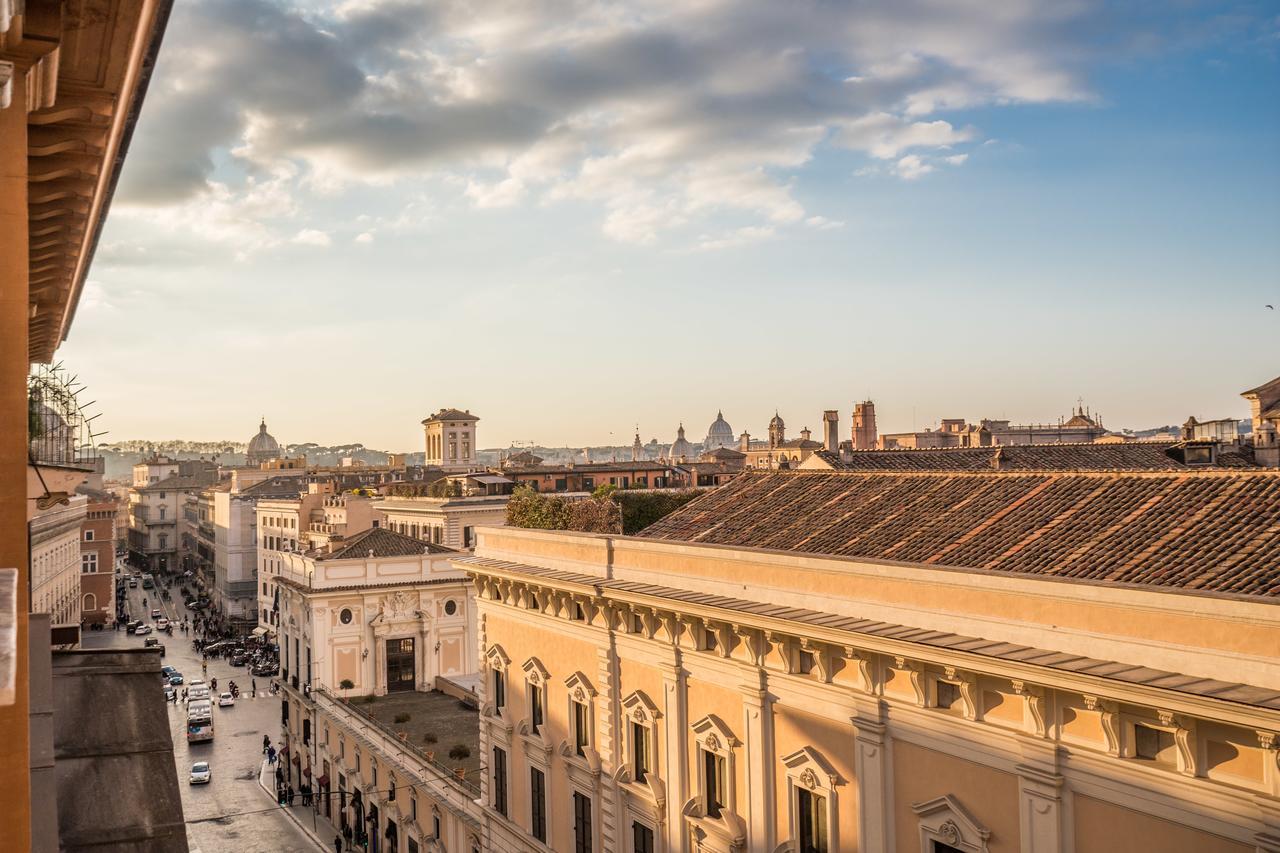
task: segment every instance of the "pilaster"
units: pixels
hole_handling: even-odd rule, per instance
[[[1062,799],[1063,777],[1058,771],[1058,751],[1052,742],[1024,738],[1019,741],[1023,760],[1016,766],[1019,782],[1019,806],[1022,853],[1063,853],[1063,806]]]
[[[602,850],[623,849],[617,781],[613,778],[619,762],[618,738],[623,737],[619,725],[618,665],[610,631],[610,644],[597,647],[598,656],[596,746],[601,766],[599,795],[600,837]]]
[[[687,759],[689,730],[685,676],[677,653],[671,663],[665,663],[660,666],[663,678],[663,707],[666,749],[664,774],[669,783],[666,811],[667,850],[671,853],[688,853],[688,835],[685,831],[682,808],[689,796],[689,768]]]
[[[888,754],[889,742],[884,704],[878,697],[855,697],[857,713],[851,720],[855,734],[855,772],[858,795],[859,825],[858,850],[862,853],[892,853],[891,779],[892,767]]]
[[[746,764],[748,832],[747,848],[751,850],[773,850],[776,843],[775,810],[775,758],[772,701],[767,692],[767,677],[764,670],[756,669],[757,682],[744,684],[740,687],[743,697]]]

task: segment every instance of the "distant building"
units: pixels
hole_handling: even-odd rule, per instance
[[[538,492],[590,492],[601,485],[612,485],[621,489],[640,488],[656,489],[688,486],[688,474],[682,465],[666,462],[641,460],[586,463],[557,466],[543,465],[505,471],[504,474],[518,485],[526,485]]]
[[[1255,457],[1260,464],[1272,467],[1280,467],[1280,376],[1266,384],[1242,393],[1242,397],[1249,401],[1251,407],[1252,441]]]
[[[462,471],[473,470],[479,467],[476,452],[476,424],[479,418],[466,411],[443,409],[423,421],[426,451],[425,459],[427,467],[436,467],[446,471]]]
[[[855,404],[852,417],[852,450],[865,450],[876,449],[879,445],[874,401],[867,400]]]
[[[86,514],[81,526],[80,560],[81,564],[80,589],[82,620],[88,624],[105,624],[115,618],[115,582],[114,573],[116,542],[117,499],[111,493],[82,486],[78,491],[86,496]]]
[[[702,450],[711,451],[721,447],[733,447],[735,444],[734,431],[724,419],[722,411],[718,411],[716,419],[710,426]]]
[[[1097,417],[1081,407],[1073,411],[1069,419],[1057,423],[1016,425],[1007,420],[984,419],[972,425],[961,418],[942,420],[939,429],[881,435],[878,445],[881,449],[919,449],[1020,444],[1075,443],[1091,442],[1109,433]]]
[[[282,456],[280,447],[275,438],[268,433],[264,418],[260,425],[259,432],[249,440],[246,452],[246,465],[253,467],[278,459]]]
[[[738,449],[744,456],[744,467],[748,469],[767,470],[784,470],[797,467],[814,452],[823,449],[823,443],[811,440],[811,434],[807,427],[801,431],[800,438],[787,440],[784,420],[775,411],[775,415],[770,421],[768,430],[769,438],[767,442],[752,441],[749,434],[745,432],[740,436]]]
[[[128,537],[129,559],[134,567],[154,572],[177,572],[180,567],[181,542],[187,520],[182,517],[189,496],[218,481],[218,469],[214,463],[201,460],[175,460],[162,456],[155,456],[133,467],[133,484],[129,492],[130,511]]]
[[[81,621],[82,526],[86,519],[88,499],[85,495],[73,495],[66,500],[44,509],[38,509],[29,521],[31,613],[49,613],[52,627],[79,626]]]

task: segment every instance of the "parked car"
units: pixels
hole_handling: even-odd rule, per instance
[[[126,623],[126,631],[131,634],[135,632],[135,631],[142,623],[137,620],[132,620]]]
[[[164,664],[161,668],[162,675],[166,680],[171,675],[179,671],[172,665]]]
[[[153,608],[150,615],[153,620],[158,619],[162,617],[162,611],[157,608]]]
[[[129,588],[138,588],[138,579],[131,577],[128,581]]]
[[[175,671],[169,677],[169,683],[173,686],[178,686],[184,683],[183,675],[179,672]]]
[[[211,767],[209,762],[202,761],[194,763],[191,768],[190,775],[189,784],[208,784],[211,780]]]
[[[224,692],[219,695],[218,702],[219,707],[227,707],[235,705],[235,698],[231,692]]]
[[[279,674],[279,667],[275,664],[267,663],[256,666],[251,669],[251,675],[259,677],[273,677]]]
[[[157,629],[162,631],[169,627],[170,621],[168,618],[162,616],[157,620],[156,627]]]
[[[138,625],[134,631],[135,635],[144,635],[152,633],[153,630],[151,626],[143,624]]]

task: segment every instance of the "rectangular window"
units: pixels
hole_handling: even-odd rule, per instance
[[[441,823],[441,819],[438,813],[433,814],[433,838],[440,839],[442,834]]]
[[[645,782],[647,774],[650,770],[649,759],[649,730],[647,726],[637,722],[632,722],[632,738],[634,777],[636,782],[641,783]]]
[[[86,529],[84,532],[84,541],[94,541],[94,531],[91,529]]]
[[[638,822],[633,822],[632,827],[632,834],[633,838],[632,849],[632,853],[654,853],[655,838],[653,829],[645,825]]]
[[[592,853],[592,838],[591,799],[587,796],[575,791],[573,795],[574,817],[574,853]]]
[[[581,756],[585,754],[584,750],[589,744],[589,725],[588,708],[585,703],[573,701],[573,720],[576,754]]]
[[[493,747],[493,807],[500,815],[507,816],[507,756],[504,750],[498,747]]]
[[[798,788],[797,818],[799,823],[799,853],[828,853],[825,799],[809,790]]]
[[[531,768],[530,773],[531,808],[531,833],[537,840],[546,843],[545,781],[545,774],[537,768]]]
[[[474,530],[474,526],[463,526],[463,547],[468,548],[472,547]]]
[[[493,698],[494,708],[500,712],[505,706],[505,673],[500,670],[496,669],[493,672]]]
[[[705,790],[704,795],[705,814],[710,817],[719,818],[725,805],[724,801],[725,795],[724,758],[710,751],[703,750],[703,766]]]
[[[1135,753],[1137,758],[1171,766],[1176,766],[1176,751],[1174,735],[1170,732],[1140,724],[1134,726],[1135,744]]]
[[[96,552],[87,552],[82,554],[82,572],[89,573],[95,573],[98,571],[97,564],[97,558],[98,556]]]
[[[530,715],[530,726],[532,734],[538,734],[543,721],[543,710],[542,687],[530,684],[529,689]]]

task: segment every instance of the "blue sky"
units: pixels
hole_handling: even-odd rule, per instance
[[[822,409],[839,408],[846,431],[853,400],[875,398],[883,431],[930,426],[943,416],[1052,421],[1081,397],[1114,428],[1245,414],[1238,393],[1280,373],[1280,293],[1280,18],[1271,4],[917,3],[496,2],[479,18],[463,4],[371,0],[297,8],[263,0],[205,1],[177,7],[77,322],[59,355],[93,387],[113,437],[246,438],[264,413],[278,438],[418,449],[422,416],[444,405],[480,413],[481,445],[627,443],[633,430],[670,442],[680,420],[699,438],[720,407],[734,428],[760,434],[776,407],[793,429],[818,426]]]

